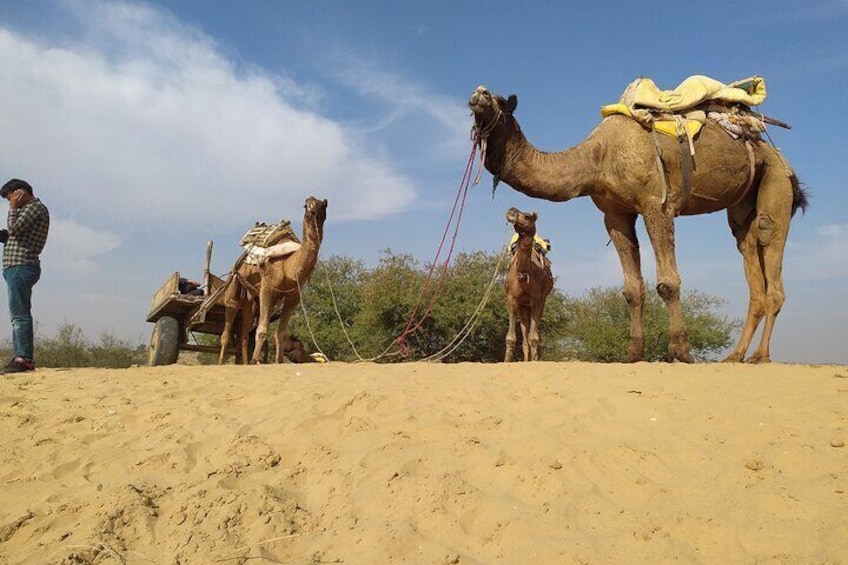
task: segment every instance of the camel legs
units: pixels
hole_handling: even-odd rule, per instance
[[[241,300],[241,287],[237,281],[231,280],[225,292],[224,297],[225,318],[224,327],[220,339],[220,349],[218,363],[220,365],[224,364],[232,338],[235,319],[238,313]]]
[[[250,359],[249,344],[249,340],[253,327],[257,310],[256,300],[248,295],[242,304],[241,309],[239,337],[240,345],[239,352],[240,350],[239,361],[243,364],[248,364]]]
[[[517,306],[514,302],[513,298],[507,293],[506,301],[507,301],[508,324],[508,328],[505,340],[506,349],[504,362],[508,363],[512,361],[515,345],[517,340],[516,333],[516,316]]]
[[[285,339],[288,325],[291,318],[300,302],[300,296],[297,294],[293,294],[284,298],[284,303],[280,315],[275,333],[275,363],[283,363],[283,355]]]
[[[524,360],[534,361],[538,361],[539,358],[538,351],[540,336],[538,328],[544,311],[544,303],[539,304],[535,304],[530,307],[528,340],[529,344],[529,360],[526,355]]]
[[[531,342],[531,323],[532,318],[529,305],[528,307],[519,308],[519,323],[522,336],[522,340],[523,358],[525,362],[531,361],[533,360]],[[538,335],[536,338],[536,342],[538,342]]]
[[[728,209],[727,213],[729,225],[737,243],[737,247],[743,258],[743,268],[749,289],[749,304],[745,322],[739,339],[732,353],[723,362],[742,362],[759,324],[764,314],[765,290],[765,279],[760,263],[760,256],[758,251],[757,232],[754,222],[755,216],[755,203],[747,199],[741,203]]]
[[[749,288],[749,307],[742,333],[734,351],[724,360],[730,362],[742,361],[761,320],[765,318],[759,346],[747,361],[754,363],[765,363],[770,361],[770,341],[776,320],[785,299],[782,277],[782,262],[791,217],[792,187],[783,167],[775,164],[766,169],[757,194],[756,211],[752,210],[750,205],[737,207],[728,211],[728,219],[743,258],[744,269]]]
[[[676,262],[674,227],[674,218],[658,210],[651,212],[645,212],[644,217],[645,225],[655,253],[657,265],[657,292],[666,303],[669,319],[669,332],[668,361],[678,360],[683,362],[690,363],[694,361],[689,349],[688,337],[686,332],[680,295],[681,282]]]
[[[266,342],[272,309],[274,305],[274,290],[263,282],[259,292],[259,311],[258,322],[256,332],[256,341],[251,361],[254,364],[260,364],[262,359],[262,351]]]
[[[633,362],[642,360],[644,352],[644,323],[643,319],[645,295],[645,287],[641,271],[641,264],[639,246],[635,228],[636,214],[628,213],[615,213],[609,212],[604,215],[605,226],[618,254],[624,277],[624,295],[630,309],[630,342],[627,360]]]

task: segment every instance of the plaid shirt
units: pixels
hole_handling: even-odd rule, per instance
[[[27,264],[39,264],[39,256],[45,245],[47,239],[49,227],[49,215],[47,207],[37,198],[17,209],[10,209],[8,216],[8,228],[9,236],[3,251],[3,268]]]

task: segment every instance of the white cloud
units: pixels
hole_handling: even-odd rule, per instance
[[[444,155],[462,155],[470,146],[470,127],[472,123],[468,107],[464,104],[458,104],[455,99],[433,94],[417,84],[408,81],[397,75],[375,68],[368,60],[349,54],[342,58],[342,66],[338,71],[338,77],[349,87],[361,94],[370,97],[376,97],[388,106],[385,118],[372,127],[383,129],[404,119],[412,123],[423,117],[440,125],[444,134],[437,140],[435,149]],[[410,131],[415,131],[418,136],[421,130],[410,126],[404,130],[407,136]]]
[[[243,225],[259,218],[287,213],[310,194],[329,199],[332,219],[375,218],[402,210],[416,198],[415,184],[382,158],[374,156],[356,136],[343,126],[298,105],[309,97],[309,87],[302,89],[286,78],[257,70],[243,71],[218,52],[212,39],[151,7],[121,3],[87,4],[78,6],[83,28],[77,40],[61,43],[28,37],[0,27],[0,55],[4,68],[4,80],[0,82],[0,171],[32,181],[49,201],[54,215],[71,208],[80,222],[95,217],[120,231],[160,223],[187,230],[218,224]]]
[[[816,234],[829,239],[848,238],[848,224],[829,224],[827,225],[823,225],[816,228]]]
[[[102,231],[97,231],[67,220],[52,220],[48,242],[42,255],[43,262],[65,274],[86,274],[96,271],[98,267],[95,258],[120,247],[122,242],[121,238],[113,233]]]

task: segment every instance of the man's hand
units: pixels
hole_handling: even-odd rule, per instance
[[[22,207],[34,199],[34,197],[26,191],[22,189],[16,189],[9,197],[10,209],[18,209]]]

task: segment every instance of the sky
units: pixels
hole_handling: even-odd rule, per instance
[[[311,195],[330,201],[321,258],[337,255],[359,259],[372,268],[385,250],[412,254],[423,264],[433,261],[471,151],[469,97],[478,84],[520,100],[515,114],[529,140],[540,149],[557,152],[583,141],[600,121],[599,107],[616,100],[637,76],[651,77],[661,88],[672,89],[690,75],[704,74],[726,83],[757,74],[765,78],[769,96],[760,110],[792,125],[791,131],[772,127],[768,133],[811,193],[809,211],[793,219],[784,262],[785,301],[771,345],[772,361],[848,364],[848,119],[841,107],[848,94],[848,0],[718,0],[707,3],[645,1],[625,8],[620,2],[345,0],[160,1],[0,0],[0,180],[26,178],[51,211],[51,230],[33,300],[39,332],[51,336],[62,323],[73,323],[93,340],[105,332],[135,342],[147,342],[153,326],[144,320],[154,293],[171,272],[201,278],[207,241],[214,241],[212,272],[226,274],[239,254],[238,239],[255,222],[289,219],[300,233],[304,199]],[[510,206],[539,213],[538,230],[553,241],[551,257],[559,289],[571,295],[622,284],[621,268],[598,211],[586,197],[560,204],[528,198],[501,184],[493,197],[491,175],[484,171],[480,185],[470,189],[455,252],[500,251],[511,233],[504,214]],[[677,219],[677,258],[684,287],[724,299],[726,316],[744,320],[748,296],[741,260],[723,213]],[[656,280],[653,254],[640,221],[644,275],[649,284]],[[0,309],[0,340],[10,337],[6,308]]]

